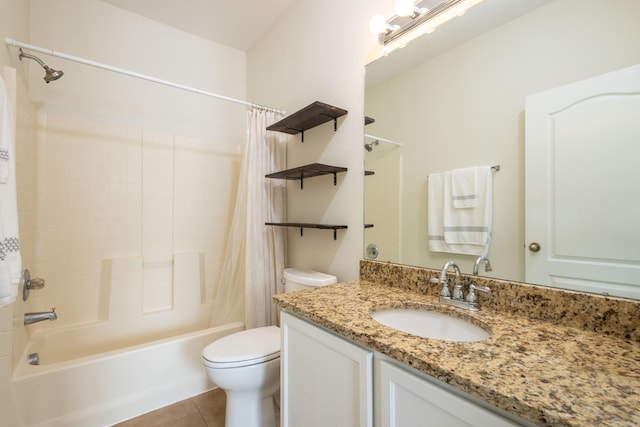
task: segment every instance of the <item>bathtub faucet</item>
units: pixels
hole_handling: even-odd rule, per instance
[[[57,320],[57,316],[55,312],[55,308],[51,308],[53,309],[49,312],[42,312],[24,313],[24,325],[27,325],[35,323],[46,320]]]

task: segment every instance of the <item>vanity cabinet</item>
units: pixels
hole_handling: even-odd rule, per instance
[[[447,426],[501,427],[527,425],[518,423],[499,410],[465,395],[446,385],[402,366],[385,356],[359,346],[319,327],[286,312],[282,312],[281,320],[282,340],[281,363],[281,418],[283,427],[308,426],[367,426],[384,427]]]
[[[375,427],[413,427],[417,426],[478,427],[503,427],[520,425],[477,404],[453,391],[447,390],[441,385],[413,373],[388,361],[376,357],[374,362],[376,422]]]
[[[372,397],[373,393],[372,367],[373,352],[353,344],[303,320],[283,312],[281,318],[282,349],[281,354],[281,426],[286,427],[304,427],[348,426],[373,427]]]

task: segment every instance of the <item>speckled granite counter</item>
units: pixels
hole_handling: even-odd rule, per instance
[[[619,337],[608,332],[599,333],[539,320],[534,316],[525,316],[490,308],[474,313],[440,304],[433,292],[423,293],[410,289],[364,280],[359,280],[295,293],[278,295],[273,298],[280,307],[309,320],[359,344],[388,356],[493,405],[538,425],[561,426],[640,426],[640,343]],[[421,338],[385,327],[372,319],[370,313],[376,309],[407,306],[424,307],[443,312],[454,312],[457,316],[483,327],[491,332],[491,338],[485,341],[460,343]]]

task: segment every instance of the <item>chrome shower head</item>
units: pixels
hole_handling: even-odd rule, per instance
[[[42,66],[45,71],[45,75],[43,78],[47,84],[51,81],[56,80],[60,78],[64,75],[63,71],[59,70],[55,70],[46,65],[44,62],[35,56],[26,53],[25,54],[21,48],[19,50],[19,58],[21,61],[23,57],[34,60],[41,66]]]
[[[44,79],[46,83],[56,80],[60,78],[64,75],[64,72],[60,70],[55,70],[45,65],[43,68],[45,69],[45,73],[46,73],[43,79]]]
[[[372,151],[374,146],[378,146],[379,144],[379,140],[375,140],[371,142],[373,143],[365,143],[364,145],[364,149],[365,147],[366,151],[370,152]]]

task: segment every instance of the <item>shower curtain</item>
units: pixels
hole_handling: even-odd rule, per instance
[[[273,295],[282,291],[280,280],[285,264],[286,238],[283,227],[267,227],[264,222],[284,222],[286,202],[286,183],[281,180],[264,178],[266,174],[285,169],[286,159],[286,138],[282,133],[266,131],[266,127],[281,119],[281,114],[258,107],[253,107],[248,125],[248,142],[245,148],[232,223],[228,236],[223,266],[215,289],[211,325],[215,326],[238,320],[244,320],[247,329],[278,324],[277,310],[271,300]]]

